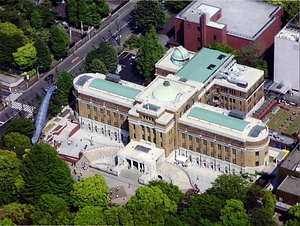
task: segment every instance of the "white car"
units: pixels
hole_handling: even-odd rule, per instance
[[[138,58],[138,54],[135,54],[131,56],[132,61],[133,60],[136,60]]]

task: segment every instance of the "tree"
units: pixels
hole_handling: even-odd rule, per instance
[[[276,226],[276,222],[274,221],[272,216],[270,217],[269,218],[269,214],[265,209],[261,208],[255,208],[251,210],[251,215],[249,221],[250,225],[257,226],[266,226],[264,225],[272,226]]]
[[[85,206],[77,212],[75,217],[74,220],[74,225],[106,225],[105,217],[103,213],[103,209],[101,207],[97,206]]]
[[[206,193],[211,194],[216,196],[220,199],[225,201],[231,199],[235,199],[239,200],[243,202],[247,199],[246,198],[248,183],[242,178],[234,174],[229,175],[225,174],[221,174],[213,183],[212,181],[212,188],[208,189]]]
[[[70,99],[72,95],[73,81],[73,76],[70,72],[64,71],[63,71],[58,78],[56,82],[56,84],[60,91],[58,92],[56,96],[59,102],[59,105],[67,105],[69,100]]]
[[[164,50],[158,40],[157,34],[154,27],[152,27],[150,31],[141,39],[139,53],[138,51],[139,57],[137,61],[137,68],[140,74],[142,75],[147,79],[151,76],[152,76],[154,71],[156,62],[164,55]],[[143,2],[145,1],[140,1]]]
[[[95,50],[93,50],[87,54],[86,59],[86,67],[87,69],[89,64],[90,65],[94,59],[98,59],[102,61],[105,65],[105,66],[110,73],[115,73],[118,63],[118,55],[116,50],[114,46],[108,45],[104,42],[100,42],[98,48]]]
[[[133,218],[129,211],[125,209],[126,208],[119,206],[121,207],[113,207],[106,210],[104,212],[105,217],[106,221],[106,225],[129,225],[127,226],[133,225]]]
[[[171,8],[172,11],[176,13],[180,12],[182,10],[189,4],[193,1],[191,0],[182,1],[170,0],[166,0],[165,3],[166,6]]]
[[[93,73],[98,73],[107,74],[108,72],[108,71],[104,63],[99,59],[93,59],[91,63],[87,65],[87,71]]]
[[[168,183],[162,180],[153,180],[155,181],[150,181],[149,184],[150,188],[152,186],[156,186],[160,188],[164,194],[166,194],[170,200],[174,201],[177,205],[180,202],[183,197],[183,194],[179,188],[179,187],[170,183]]]
[[[42,20],[40,13],[36,10],[34,10],[31,14],[31,26],[36,29],[40,29],[42,26],[43,21]]]
[[[69,47],[69,37],[67,33],[61,28],[54,26],[51,27],[51,32],[50,43],[52,52],[56,60],[64,57],[67,55]]]
[[[299,3],[298,1],[294,1],[274,0],[265,0],[268,2],[274,4],[283,6],[284,10],[284,18],[285,18],[287,22],[295,16],[299,11]]]
[[[138,36],[136,34],[132,34],[128,39],[126,39],[125,43],[125,47],[128,48],[138,48],[140,47],[140,43],[139,39],[140,40]]]
[[[288,226],[298,226],[300,221],[300,205],[295,205],[291,207],[288,212],[289,216],[289,220],[287,221],[285,225]]]
[[[155,0],[151,1],[138,1],[136,4],[134,9],[132,13],[132,17],[134,25],[143,30],[144,33],[149,32],[152,26],[156,29],[156,30],[161,28],[164,24],[164,18],[165,10],[162,4],[157,1],[158,0]]]
[[[1,206],[8,203],[13,201],[17,201],[17,192],[16,181],[19,177],[20,171],[19,169],[20,165],[20,160],[17,158],[16,153],[9,151],[4,150],[0,150],[0,182],[1,180],[0,187],[0,204]]]
[[[133,217],[134,225],[156,225],[158,224],[163,225],[168,216],[173,214],[177,211],[177,206],[175,202],[170,200],[167,195],[162,192],[161,189],[155,186],[149,187],[141,187],[136,190],[136,195],[131,197],[131,198],[124,207],[130,212]]]
[[[108,197],[109,192],[109,188],[103,176],[99,175],[100,174],[96,174],[91,177],[87,178],[83,178],[81,181],[75,182],[73,186],[73,190],[70,192],[73,202],[74,207],[82,208],[86,206],[92,206],[106,208],[109,202]]]
[[[3,140],[6,147],[11,148],[23,149],[30,148],[31,146],[30,139],[28,137],[17,132],[12,132],[5,135]]]
[[[37,58],[35,64],[36,68],[37,67],[39,66],[39,70],[40,72],[44,72],[48,71],[51,65],[52,61],[51,53],[49,48],[44,40],[39,38],[38,40],[37,38],[34,44],[34,45],[37,51]]]
[[[21,170],[21,174],[24,180],[24,187],[22,193],[24,200],[30,203],[37,202],[41,195],[46,194],[54,194],[68,201],[70,192],[72,188],[74,182],[72,177],[68,166],[57,154],[57,152],[54,148],[47,144],[37,144],[32,147],[31,151],[27,154],[23,160],[20,168]]]
[[[26,44],[26,45],[17,49],[17,52],[13,53],[14,63],[21,69],[25,70],[31,68],[33,68],[32,67],[37,55],[37,52],[33,44]]]
[[[5,134],[7,134],[13,132],[17,132],[26,136],[30,138],[32,137],[35,130],[35,127],[31,120],[30,120],[26,118],[22,117],[20,118],[16,118],[12,119],[12,120],[5,129]]]
[[[63,199],[52,194],[43,194],[35,205],[36,212],[31,216],[33,223],[33,224],[42,225],[67,225],[71,224],[72,217],[69,211],[68,210],[68,206],[67,202]]]
[[[238,52],[238,51],[233,48],[232,47],[225,44],[215,42],[213,43],[208,45],[208,48],[220,51],[226,53],[236,56],[237,56]]]
[[[226,205],[225,206],[221,211],[220,221],[221,225],[228,226],[246,226],[249,224],[248,221],[248,217],[244,208],[242,201],[238,200],[231,199],[226,201]]]
[[[17,28],[14,24],[7,22],[3,23],[0,23],[0,64],[10,66],[13,64],[13,56],[12,54],[16,52],[18,48],[23,46],[29,42],[28,38],[25,36],[22,30]]]
[[[38,11],[41,16],[42,22],[43,20],[42,27],[45,27],[50,28],[55,22],[56,16],[56,12],[55,8],[50,5],[45,5],[46,1],[44,4],[39,4],[36,6],[36,10]]]
[[[224,205],[224,201],[218,198],[214,195],[205,194],[205,193],[200,195],[191,197],[191,206],[183,211],[180,218],[184,222],[185,222],[190,225],[197,225],[201,220],[206,219],[210,221],[211,223],[219,221],[220,216],[220,212]]]
[[[34,207],[31,205],[16,203],[11,203],[7,205],[6,204],[3,208],[4,212],[4,217],[12,220],[14,224],[21,225],[30,225],[31,223],[30,215],[34,212]]]
[[[5,225],[6,226],[11,225],[15,225],[11,219],[6,218],[2,218],[0,221],[0,225]]]

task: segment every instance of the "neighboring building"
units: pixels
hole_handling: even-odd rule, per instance
[[[249,0],[237,1],[223,1],[201,0],[195,0],[179,13],[175,18],[175,38],[179,43],[189,50],[196,52],[209,44],[216,42],[226,44],[236,49],[240,49],[246,45],[253,42],[261,45],[261,53],[265,52],[273,43],[273,39],[280,29],[282,24],[281,20],[283,15],[283,9],[281,6],[269,4],[262,1],[253,1]]]
[[[274,82],[278,83],[282,83],[289,86],[292,91],[299,96],[300,84],[300,23],[300,12],[275,36],[274,47]]]
[[[214,50],[204,48],[196,54],[187,52],[184,48],[179,47],[169,51],[158,63],[156,72],[169,75],[165,76],[158,75],[146,88],[141,86],[120,80],[116,77],[106,76],[99,74],[85,74],[77,76],[74,80],[74,93],[76,97],[76,116],[81,123],[82,127],[109,136],[113,139],[127,143],[131,140],[139,141],[143,140],[165,150],[166,157],[175,150],[176,156],[184,156],[191,163],[225,173],[240,173],[260,171],[268,164],[268,148],[269,138],[267,126],[259,120],[250,117],[251,113],[260,106],[264,99],[263,94],[263,71],[236,64],[231,55]],[[216,108],[217,105],[223,108]]]
[[[280,209],[286,210],[290,208],[292,205],[296,205],[300,204],[300,151],[296,149],[288,156],[280,166],[279,169],[279,177],[278,179],[280,184],[279,185],[276,191],[276,195],[278,202],[276,203],[276,207]]]

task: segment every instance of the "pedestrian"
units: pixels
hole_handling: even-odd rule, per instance
[[[82,176],[82,170],[80,173],[80,176]]]
[[[116,196],[117,199],[119,197],[117,193]]]
[[[80,181],[80,176],[78,174],[78,181]]]
[[[73,172],[76,176],[76,169],[74,169]]]

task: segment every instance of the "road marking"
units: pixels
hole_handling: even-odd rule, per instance
[[[75,57],[71,62],[72,64],[78,60],[79,58],[80,57]]]
[[[86,59],[84,58],[80,61],[69,70],[67,71],[70,72],[71,71],[76,67],[83,61]]]

